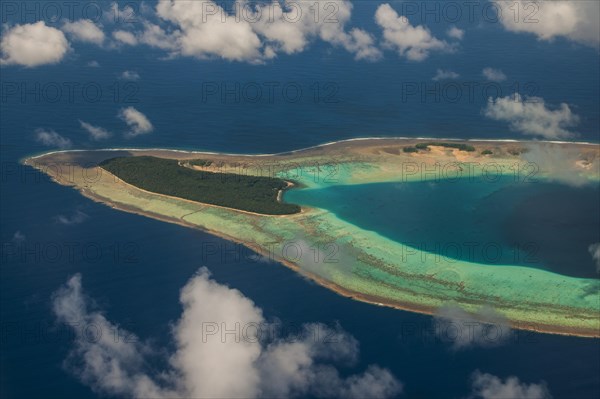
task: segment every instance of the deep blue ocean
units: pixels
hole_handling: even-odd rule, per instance
[[[378,63],[356,62],[349,53],[317,42],[300,55],[281,55],[265,65],[182,58],[158,60],[165,54],[142,46],[120,50],[103,50],[82,44],[59,65],[28,69],[14,66],[0,68],[2,84],[0,131],[1,181],[0,238],[3,246],[0,286],[2,340],[0,398],[78,398],[98,396],[62,368],[74,338],[55,324],[50,297],[74,273],[82,273],[84,288],[110,320],[146,339],[166,346],[170,341],[170,323],[180,317],[179,290],[201,265],[209,268],[218,282],[239,289],[265,311],[265,317],[296,325],[306,322],[338,323],[360,342],[360,362],[348,374],[374,363],[390,369],[405,385],[405,398],[461,398],[470,392],[469,376],[477,369],[505,378],[514,374],[527,383],[545,380],[554,398],[597,398],[600,393],[600,349],[598,340],[520,332],[504,346],[452,352],[447,342],[422,338],[431,326],[431,317],[359,303],[337,295],[302,278],[281,265],[255,262],[246,256],[226,260],[202,257],[202,243],[209,242],[225,247],[231,244],[205,233],[114,210],[88,200],[70,188],[61,187],[18,163],[22,157],[51,149],[35,141],[36,128],[52,129],[73,141],[73,148],[156,147],[246,153],[270,153],[287,151],[342,139],[372,136],[491,138],[524,138],[503,124],[482,116],[485,98],[479,90],[473,100],[465,94],[456,102],[409,96],[404,89],[413,83],[431,85],[437,68],[457,70],[465,81],[481,81],[480,70],[490,65],[503,70],[509,79],[501,84],[507,96],[515,83],[535,82],[536,94],[551,104],[570,103],[581,118],[578,140],[598,142],[600,129],[598,51],[559,39],[551,43],[538,41],[531,35],[513,35],[492,24],[464,24],[467,35],[454,56],[432,54],[426,63],[407,62],[390,52]],[[589,223],[581,233],[577,225],[551,227],[542,243],[540,267],[577,276],[594,277],[591,257],[580,251],[598,231]],[[543,194],[550,213],[557,209],[572,212],[566,220],[584,220],[571,201],[597,212],[598,188],[576,189],[541,184],[521,194],[528,199]],[[490,196],[475,213],[493,224],[489,239],[531,241],[536,231],[522,231],[515,226],[536,207],[521,200],[521,207],[506,210],[504,222],[489,213]],[[397,197],[386,197],[387,209],[398,211],[388,220],[356,215],[340,206],[331,209],[356,224],[399,238],[418,232],[422,238],[435,233],[442,239],[451,231],[411,231],[401,225],[403,209],[392,204]],[[303,94],[293,101],[277,88],[271,101],[265,91],[258,101],[210,92],[215,87],[265,87],[272,82],[301,89]],[[134,106],[148,116],[156,131],[130,140],[123,137],[125,126],[117,116],[121,107]],[[352,22],[373,32],[377,29],[372,19],[377,3],[356,2]],[[327,195],[343,195],[354,206],[364,200],[365,187],[332,188],[314,201],[327,201]],[[91,142],[78,120],[101,126],[114,133],[107,142]],[[575,270],[566,270],[555,257],[567,252],[580,257]],[[56,222],[59,215],[71,215],[78,211],[88,215],[82,223],[67,225]],[[559,251],[552,241],[563,227],[572,239]],[[131,82],[118,79],[124,70],[136,71],[141,79]],[[429,204],[446,196],[429,195],[424,185],[415,198],[428,198]],[[448,25],[430,23],[430,29],[441,36]],[[389,192],[390,187],[381,186],[371,193]],[[87,66],[97,60],[99,67]]]

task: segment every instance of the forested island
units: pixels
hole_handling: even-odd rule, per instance
[[[100,163],[101,167],[129,184],[154,193],[167,195],[193,201],[251,212],[269,215],[281,215],[299,213],[301,208],[297,205],[283,203],[278,200],[278,193],[288,187],[288,182],[278,178],[245,175],[194,170],[181,165],[177,160],[146,156],[119,157],[106,160]]]

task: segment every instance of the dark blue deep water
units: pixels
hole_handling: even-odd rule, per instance
[[[355,62],[349,53],[317,42],[300,55],[281,56],[263,66],[214,60],[202,61],[185,58],[159,60],[164,53],[144,47],[109,51],[81,44],[59,65],[28,69],[14,66],[0,68],[2,84],[0,131],[1,180],[0,239],[3,246],[0,282],[1,351],[0,398],[77,398],[98,396],[62,368],[73,339],[56,325],[51,312],[50,297],[71,275],[81,272],[85,289],[112,322],[160,345],[168,345],[170,324],[180,316],[179,290],[198,268],[207,265],[218,282],[237,288],[263,309],[268,319],[278,318],[285,323],[321,322],[331,325],[338,323],[360,342],[361,355],[357,371],[374,362],[391,370],[405,385],[407,398],[465,397],[470,391],[469,375],[476,369],[506,378],[512,374],[529,383],[545,380],[555,398],[597,398],[600,392],[599,340],[525,333],[501,347],[451,352],[448,343],[420,338],[430,327],[432,318],[348,300],[305,280],[280,265],[253,262],[245,257],[221,260],[202,256],[202,242],[232,245],[204,233],[122,212],[94,203],[68,188],[59,186],[17,163],[22,157],[50,149],[35,141],[36,128],[52,129],[71,140],[75,148],[132,147],[160,147],[248,153],[266,153],[286,151],[341,139],[370,136],[414,136],[480,138],[522,138],[502,123],[489,120],[480,113],[485,101],[480,92],[473,102],[465,97],[455,103],[402,97],[405,83],[429,83],[437,68],[457,70],[465,80],[479,81],[481,69],[491,65],[504,71],[510,79],[502,85],[507,90],[516,82],[535,82],[540,97],[553,104],[574,103],[581,121],[577,128],[580,140],[599,142],[599,66],[598,51],[559,39],[551,43],[538,41],[532,36],[510,34],[497,25],[464,25],[467,35],[456,55],[433,55],[424,63],[407,62],[390,52],[378,63]],[[273,102],[265,98],[255,102],[204,95],[207,85],[229,85],[267,82],[294,83],[304,91],[297,103],[288,101],[277,91]],[[520,229],[522,219],[531,216],[532,205],[523,200],[511,209],[502,225],[494,217],[493,239],[528,242],[537,232]],[[154,133],[133,139],[123,138],[125,126],[116,114],[124,106],[134,106],[148,116],[155,127]],[[431,234],[426,230],[391,229],[379,219],[359,220],[338,207],[335,211],[368,229],[375,222],[384,235]],[[371,31],[377,31],[372,19],[377,3],[356,2],[352,22]],[[570,275],[571,271],[559,269],[564,264],[548,233],[540,266]],[[588,224],[579,244],[570,241],[568,252],[582,258],[572,275],[585,275],[584,268],[594,268],[588,254],[581,251],[591,233]],[[115,134],[107,142],[91,142],[79,124],[79,119],[103,127]],[[76,88],[72,97],[66,88],[74,83],[102,88],[97,101]],[[71,215],[78,210],[89,216],[80,224],[65,225],[57,222],[57,215]],[[568,204],[576,194],[549,185],[539,189],[565,193],[549,197]],[[314,88],[329,84],[336,90],[333,97],[315,99]],[[141,79],[128,86],[117,77],[125,70],[136,70]],[[596,188],[584,192],[577,201],[587,204],[599,196]],[[340,188],[335,192],[360,202],[351,192],[360,188]],[[431,24],[432,31],[441,36],[448,26]],[[15,86],[27,88],[23,95],[4,91]],[[101,65],[96,68],[86,66],[93,59]],[[549,203],[546,214],[559,205]],[[574,233],[580,224],[566,228]],[[49,93],[58,86],[58,96]]]

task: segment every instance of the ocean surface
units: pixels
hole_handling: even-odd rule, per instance
[[[515,83],[536,82],[537,94],[552,104],[573,103],[582,119],[577,129],[581,141],[599,142],[599,63],[597,51],[558,39],[552,43],[537,41],[534,37],[505,33],[500,26],[466,26],[467,35],[457,55],[432,55],[426,64],[407,62],[388,52],[385,59],[375,64],[357,62],[343,50],[316,43],[300,55],[285,56],[265,65],[187,59],[158,60],[164,54],[144,47],[98,51],[97,47],[81,45],[61,65],[30,69],[3,66],[0,129],[1,182],[0,237],[2,244],[0,287],[2,339],[0,397],[80,398],[99,397],[62,367],[74,338],[57,324],[51,312],[51,295],[75,273],[82,273],[84,289],[108,318],[145,339],[168,347],[171,323],[180,317],[179,290],[200,267],[208,266],[217,282],[239,289],[265,311],[265,318],[295,325],[306,322],[338,323],[360,342],[360,362],[348,374],[374,363],[390,369],[405,385],[406,398],[463,397],[470,392],[470,374],[477,369],[505,378],[514,375],[527,382],[545,381],[555,398],[597,398],[600,392],[599,340],[520,332],[504,346],[452,351],[448,342],[426,337],[431,327],[431,317],[355,302],[305,280],[281,265],[255,262],[247,256],[224,260],[203,256],[202,243],[211,242],[224,247],[234,245],[201,232],[118,211],[93,202],[17,163],[22,157],[52,149],[35,141],[35,129],[51,129],[72,140],[74,148],[154,147],[247,153],[269,153],[287,151],[342,139],[373,136],[408,136],[523,139],[502,123],[486,119],[481,112],[486,97],[480,94],[472,101],[464,95],[458,102],[425,100],[402,96],[407,83],[430,84],[437,67],[456,70],[465,81],[481,81],[480,71],[489,64],[504,71],[510,79],[502,84],[506,91]],[[568,275],[594,277],[593,264],[585,248],[595,236],[591,219],[597,228],[597,187],[575,189],[548,183],[518,190],[517,198],[510,198],[509,185],[483,189],[441,184],[398,187],[386,185],[329,188],[317,193],[290,193],[290,197],[332,210],[350,222],[399,240],[411,237],[430,242],[443,241],[450,233],[465,241],[479,234],[510,249],[512,244],[537,241],[539,261],[533,266]],[[278,90],[271,102],[265,93],[257,102],[208,94],[208,88],[271,82],[300,86],[303,94],[292,102]],[[116,116],[121,108],[133,105],[152,120],[154,133],[133,139],[124,138],[125,124]],[[377,4],[356,2],[353,22],[370,30],[376,30],[372,17]],[[102,142],[89,141],[78,120],[105,127],[114,137]],[[124,70],[136,70],[141,79],[130,83],[117,78]],[[59,223],[61,215],[71,217],[78,212],[87,215],[74,224]],[[433,205],[433,212],[405,212],[403,208],[420,209]],[[431,24],[431,29],[441,36],[448,26]],[[7,91],[8,84],[26,88],[17,94]],[[76,87],[101,88],[98,96]],[[418,216],[429,222],[426,227],[414,225]],[[496,213],[491,209],[497,203],[510,204]],[[368,210],[362,214],[352,211],[358,205]],[[96,60],[100,67],[86,66]]]

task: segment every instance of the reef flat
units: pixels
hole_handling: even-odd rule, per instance
[[[149,156],[178,160],[195,170],[251,176],[271,177],[293,182],[301,189],[330,186],[386,182],[404,183],[480,177],[492,179],[502,176],[511,176],[517,181],[554,180],[576,185],[597,184],[600,179],[600,150],[597,144],[493,141],[464,141],[413,139],[363,139],[338,142],[281,154],[259,155],[220,154],[204,152],[154,149],[127,149],[54,152],[28,158],[22,162],[51,176],[57,183],[75,188],[87,197],[121,210],[208,231],[215,235],[243,244],[267,258],[281,263],[341,294],[358,300],[433,315],[441,306],[453,304],[475,314],[483,307],[491,307],[506,318],[516,328],[551,333],[600,337],[600,281],[596,279],[574,278],[538,269],[508,264],[493,266],[441,257],[420,256],[419,250],[348,223],[327,210],[302,206],[301,212],[287,215],[262,215],[150,192],[126,183],[99,166],[99,162],[119,156]]]

